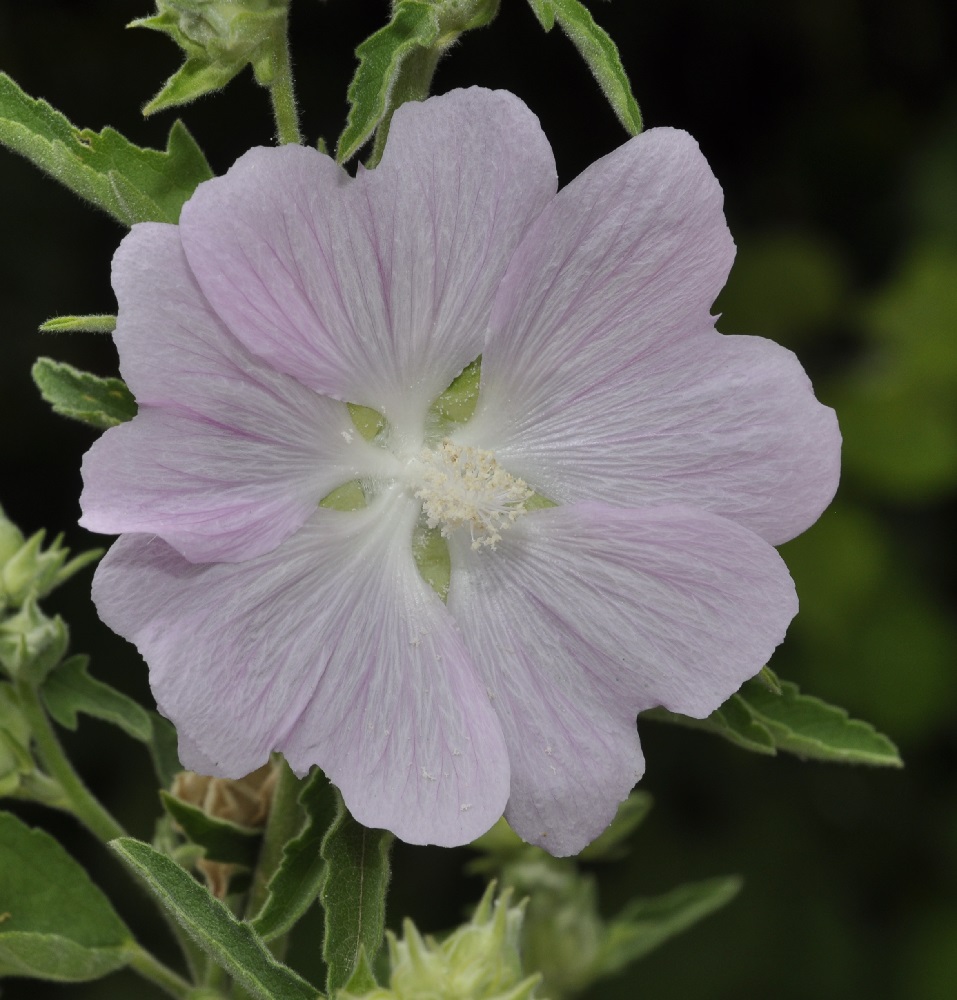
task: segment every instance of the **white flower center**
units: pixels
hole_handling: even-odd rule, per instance
[[[448,537],[453,529],[464,526],[470,529],[473,551],[485,546],[494,549],[504,530],[526,511],[525,503],[534,494],[524,481],[509,474],[498,463],[493,452],[466,445],[459,445],[446,437],[435,449],[424,448],[411,464],[410,472],[417,489],[414,495],[421,500],[429,529],[439,527],[443,537]]]

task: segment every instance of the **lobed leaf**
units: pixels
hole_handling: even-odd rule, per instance
[[[780,694],[768,687],[768,677],[750,681],[710,716],[704,720],[692,719],[659,709],[643,712],[643,717],[672,723],[717,734],[744,749],[772,756],[782,750],[806,759],[876,766],[901,767],[902,763],[898,750],[891,741],[868,723],[850,718],[846,711],[812,696],[801,693],[795,684],[769,675],[779,687]]]
[[[381,946],[384,930],[386,893],[390,875],[389,854],[393,837],[388,831],[367,829],[353,819],[337,791],[337,809],[335,818],[322,843],[321,852],[325,867],[320,896],[325,912],[325,930],[323,956],[328,969],[327,990],[332,996],[347,984],[359,967],[363,951],[373,961]]]
[[[212,173],[204,155],[183,124],[177,120],[171,128],[165,152],[136,146],[109,126],[99,132],[78,129],[45,101],[30,97],[6,74],[0,73],[0,143],[28,159],[78,195],[104,210],[126,225],[144,221],[177,222],[181,208],[200,182],[211,177]]]
[[[137,407],[135,400],[123,381],[117,378],[103,378],[46,357],[40,357],[33,366],[32,376],[43,397],[58,414],[83,422],[99,429],[106,429],[129,420],[136,415]]]
[[[902,767],[902,762],[898,750],[891,741],[868,723],[850,718],[845,710],[828,704],[816,697],[802,694],[794,683],[782,681],[780,697],[758,684],[750,683],[743,695],[756,720],[770,732],[777,748],[807,759],[879,766]]]
[[[532,10],[546,32],[550,31],[556,22],[568,36],[586,62],[609,103],[625,129],[632,135],[642,132],[643,124],[640,109],[635,99],[617,47],[608,34],[595,21],[588,9],[578,0],[529,0]]]
[[[222,904],[175,862],[146,844],[131,838],[118,838],[110,843],[111,847],[144,882],[177,921],[215,962],[256,996],[269,1000],[315,1000],[322,995],[293,971],[275,959],[263,942],[250,926],[240,921]]]
[[[267,896],[262,908],[252,921],[253,927],[267,942],[289,931],[316,899],[322,886],[325,862],[320,852],[323,840],[337,814],[337,802],[336,793],[321,770],[317,768],[305,783],[298,800],[306,816],[304,825],[299,834],[285,845],[281,862],[267,888]]]
[[[350,107],[345,128],[338,141],[336,158],[339,163],[347,162],[365,143],[387,115],[394,86],[407,59],[419,50],[430,48],[438,41],[440,26],[434,5],[420,0],[400,0],[395,6],[391,21],[359,45],[356,51],[359,63],[347,94]]]
[[[97,979],[128,964],[138,951],[132,936],[101,891],[93,884],[80,866],[46,832],[30,828],[14,816],[0,812],[0,910],[4,915],[0,927],[0,976],[14,975],[66,982],[76,982]]]
[[[50,714],[61,726],[74,731],[78,725],[78,714],[82,713],[117,725],[133,738],[146,743],[152,736],[152,725],[149,713],[135,701],[112,687],[90,676],[88,672],[89,656],[76,655],[67,659],[47,677],[41,689],[41,695]]]

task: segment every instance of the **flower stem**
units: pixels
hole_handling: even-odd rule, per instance
[[[288,39],[288,14],[275,44],[275,73],[268,87],[272,104],[273,113],[277,128],[277,136],[280,144],[294,143],[299,144],[302,140],[295,97]]]
[[[104,842],[127,835],[125,830],[91,793],[66,756],[34,686],[22,680],[17,685],[20,706],[30,726],[39,759],[50,776],[58,782],[65,796],[64,808],[68,809],[96,836]]]
[[[187,1000],[196,995],[196,988],[191,984],[159,961],[148,952],[138,946],[129,967],[143,977],[156,985],[170,995],[181,1000]]]

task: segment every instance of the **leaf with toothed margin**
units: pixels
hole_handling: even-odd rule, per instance
[[[617,47],[608,34],[595,21],[588,9],[578,0],[528,0],[544,31],[549,32],[557,22],[583,57],[620,122],[632,136],[642,132],[643,124],[640,109],[635,99]]]

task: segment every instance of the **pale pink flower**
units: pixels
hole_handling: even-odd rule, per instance
[[[102,619],[136,644],[147,661],[158,706],[179,728],[184,765],[200,772],[239,778],[280,750],[299,774],[318,764],[339,787],[356,819],[415,843],[462,844],[482,833],[503,813],[521,836],[559,855],[576,852],[601,831],[644,770],[635,714],[656,705],[697,718],[711,713],[767,661],[797,609],[793,584],[773,546],[807,529],[829,502],[838,480],[839,436],[833,412],[818,403],[795,356],[765,339],[717,334],[709,311],[734,258],[719,186],[693,140],[680,130],[651,129],[597,162],[558,194],[553,156],[534,116],[512,95],[473,89],[400,108],[381,165],[352,179],[323,154],[297,146],[250,150],[225,176],[200,185],[177,225],[139,224],[123,242],[114,261],[121,371],[140,403],[136,419],[106,432],[85,458],[84,525],[99,532],[124,533],[98,569],[93,591]],[[481,354],[481,393],[473,419],[439,430],[429,416],[431,402]],[[446,536],[452,561],[447,603],[422,579],[411,551],[412,530],[427,519]],[[329,491],[358,478],[369,504],[354,513],[317,507]],[[376,408],[389,423],[372,444],[359,435],[344,402]],[[558,505],[534,510],[530,491]]]

